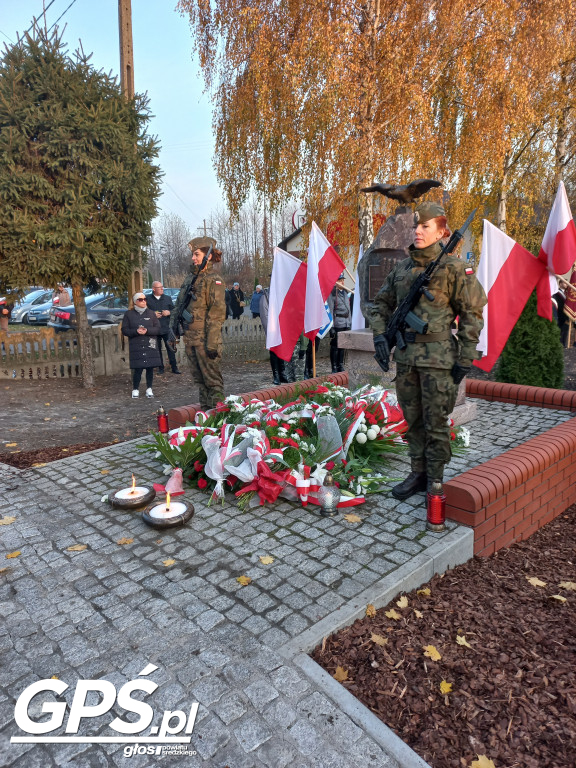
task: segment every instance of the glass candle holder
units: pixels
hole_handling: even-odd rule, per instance
[[[339,488],[335,485],[332,474],[328,473],[325,478],[323,485],[319,488],[317,495],[321,509],[320,514],[323,516],[334,516],[338,514],[337,507],[341,496]]]

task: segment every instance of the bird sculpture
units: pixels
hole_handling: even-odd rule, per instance
[[[441,183],[435,180],[429,179],[418,179],[407,185],[381,184],[376,183],[359,191],[370,193],[378,192],[386,197],[396,200],[406,205],[410,204],[430,190],[431,188],[440,187]]]

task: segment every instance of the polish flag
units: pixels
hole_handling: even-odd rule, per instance
[[[487,372],[491,370],[502,351],[532,292],[541,278],[548,274],[542,262],[504,233],[489,222],[484,219],[483,241],[477,276],[489,300],[484,308],[484,324],[477,349],[483,353],[484,357],[473,364]]]
[[[576,226],[570,208],[564,184],[561,180],[550,214],[538,258],[547,266],[548,274],[541,279],[538,286],[538,314],[552,321],[552,311],[551,296],[558,291],[558,284],[554,274],[563,276],[571,271],[576,259]]]
[[[325,301],[345,267],[333,246],[329,242],[316,223],[312,221],[312,226],[309,245],[304,324],[304,334],[312,340],[316,337],[318,330],[330,321],[324,306]]]
[[[296,344],[304,326],[304,313],[306,297],[306,280],[307,268],[305,263],[298,258],[275,246],[273,266],[269,294],[268,322],[267,327],[266,348],[273,352],[281,359],[287,361],[291,359]]]

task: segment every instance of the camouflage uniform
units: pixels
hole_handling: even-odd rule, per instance
[[[184,334],[185,350],[191,365],[194,379],[199,388],[200,405],[203,409],[211,408],[224,399],[224,387],[221,369],[222,353],[222,328],[226,315],[225,286],[213,263],[209,261],[199,275],[194,286],[194,296],[186,308],[193,318]],[[173,316],[178,317],[190,283],[201,267],[191,266],[190,271],[180,290]],[[207,350],[218,352],[213,360],[207,354]]]
[[[409,427],[406,435],[414,472],[426,472],[429,478],[442,479],[444,465],[451,459],[450,432],[447,422],[454,405],[458,388],[450,373],[455,362],[468,368],[474,359],[479,359],[481,355],[476,349],[483,322],[482,310],[487,300],[483,289],[471,269],[461,260],[451,255],[445,255],[430,281],[429,290],[435,299],[432,303],[423,295],[413,312],[429,324],[426,336],[415,335],[415,341],[408,341],[405,350],[395,349],[394,358],[397,364],[396,382],[398,398]],[[439,255],[441,248],[440,242],[419,250],[410,245],[410,256],[397,264],[375,298],[371,326],[375,336],[384,332],[388,321],[397,306],[406,296],[413,281],[429,262]],[[455,337],[449,328],[458,316],[458,333]]]

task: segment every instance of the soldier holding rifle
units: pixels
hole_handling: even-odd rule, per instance
[[[375,356],[383,370],[388,370],[390,351],[396,345],[394,359],[397,365],[396,385],[398,398],[408,425],[406,436],[411,460],[411,474],[392,489],[392,495],[401,501],[428,489],[433,482],[442,483],[444,467],[451,459],[449,415],[453,411],[459,384],[469,371],[473,360],[482,356],[476,349],[483,324],[482,312],[487,299],[473,269],[451,253],[472,217],[459,232],[454,233],[442,257],[438,258],[443,251],[441,240],[449,235],[445,212],[440,204],[425,201],[416,207],[414,243],[409,247],[409,257],[399,262],[393,269],[376,297],[370,322],[374,335]],[[422,287],[411,293],[411,287],[428,270]],[[458,332],[455,336],[450,328],[458,317]]]

